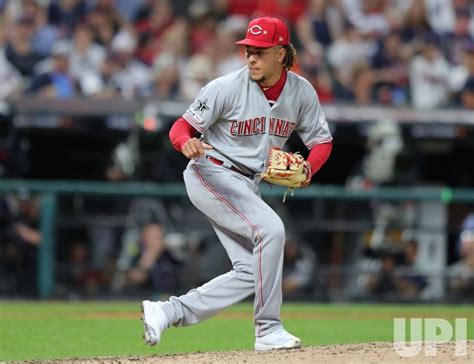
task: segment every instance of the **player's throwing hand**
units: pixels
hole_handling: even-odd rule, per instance
[[[197,138],[192,138],[187,142],[183,145],[182,150],[183,155],[190,159],[196,158],[204,155],[204,151],[207,150],[213,150],[212,146],[203,142]]]

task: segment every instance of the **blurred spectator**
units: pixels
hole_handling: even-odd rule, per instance
[[[432,32],[425,10],[425,1],[412,1],[408,2],[410,5],[406,12],[406,16],[404,16],[404,20],[401,25],[399,31],[401,35],[402,40],[406,43],[414,41],[421,35],[426,34]]]
[[[0,115],[6,112],[5,106],[2,104],[4,99],[9,96],[19,92],[23,81],[22,77],[15,67],[10,63],[6,56],[5,43],[5,30],[2,22],[0,19]]]
[[[474,226],[472,222],[474,219],[474,214],[470,214],[466,219],[461,231],[459,240],[460,244],[459,250],[460,260],[449,268],[449,279],[448,283],[449,293],[456,299],[470,299],[474,298]]]
[[[474,110],[474,76],[471,76],[467,81],[465,85],[461,91],[461,102],[462,106],[468,109],[473,110]]]
[[[180,73],[178,66],[174,61],[171,55],[167,54],[160,57],[160,64],[155,65],[154,69],[153,80],[151,95],[160,99],[174,100],[180,98],[180,81],[179,77]]]
[[[450,71],[450,86],[453,93],[453,100],[452,104],[465,106],[461,97],[461,92],[465,87],[470,77],[474,77],[474,40],[472,41],[467,41],[463,43],[462,51],[461,56],[461,62],[453,64]]]
[[[463,62],[463,54],[467,45],[474,40],[474,30],[472,24],[470,10],[467,8],[461,8],[455,12],[455,22],[453,30],[443,37],[443,49],[449,62],[456,65]]]
[[[217,35],[215,41],[215,47],[218,53],[218,57],[216,57],[216,76],[221,76],[241,68],[246,65],[244,58],[239,52],[239,48],[234,45],[235,41],[237,41],[240,36],[240,28],[234,29],[228,23],[222,22],[217,26]]]
[[[51,0],[48,9],[48,17],[50,24],[54,25],[60,32],[61,36],[66,37],[71,35],[76,25],[83,20],[87,12],[87,2],[84,0]]]
[[[289,27],[293,28],[306,9],[306,0],[258,0],[258,4],[257,7],[252,15],[252,19],[253,18],[264,16],[270,16],[277,17],[286,21]]]
[[[139,245],[139,249],[130,268],[127,272],[127,284],[129,288],[150,289],[159,293],[169,293],[177,290],[179,281],[179,262],[171,253],[168,249],[163,227],[157,223],[149,223],[143,227],[140,234]]]
[[[93,34],[94,41],[100,45],[105,47],[109,47],[115,35],[120,31],[122,26],[121,19],[117,17],[115,13],[110,13],[104,9],[98,8],[94,8],[87,13],[84,22],[91,30]],[[72,27],[71,31],[76,28]]]
[[[144,5],[138,12],[137,16],[138,18],[135,24],[135,30],[139,36],[137,49],[136,53],[138,58],[146,64],[152,64],[161,51],[161,45],[162,37],[166,30],[174,24],[175,20],[171,3],[169,0],[155,0],[145,3]]]
[[[373,92],[373,87],[375,80],[375,75],[373,71],[367,63],[361,63],[356,65],[353,69],[352,78],[352,91],[353,101],[358,104],[362,105],[366,104],[370,104],[373,100],[372,94]]]
[[[34,26],[34,33],[32,39],[32,44],[34,51],[44,56],[49,56],[54,44],[61,36],[60,31],[54,26],[48,23],[48,16],[46,7],[42,5],[36,0],[22,0],[22,13],[24,17],[32,19]]]
[[[424,1],[426,9],[425,9],[428,21],[433,31],[440,35],[446,34],[453,30],[455,20],[455,16],[453,4],[453,1],[437,0],[426,0]]]
[[[16,293],[34,296],[37,292],[37,287],[38,251],[42,238],[39,228],[39,215],[40,207],[38,198],[27,191],[20,191],[18,194],[10,196],[9,204],[10,216],[8,238],[10,244],[8,249],[11,261],[16,261],[14,265],[16,280],[15,289]]]
[[[118,33],[114,37],[111,44],[111,48],[120,66],[120,68],[114,77],[119,87],[121,95],[126,98],[130,98],[143,96],[150,87],[151,77],[151,72],[150,68],[146,66],[135,58],[134,54],[137,45],[135,36],[130,32],[132,31],[124,29]]]
[[[400,105],[408,102],[408,62],[409,56],[408,51],[405,51],[400,35],[394,32],[389,34],[380,41],[378,51],[372,58],[372,66],[375,71],[374,74],[375,82],[374,86],[375,102],[383,104],[389,104]]]
[[[36,65],[39,62],[44,58],[41,54],[34,50],[32,44],[34,33],[34,19],[24,17],[16,21],[11,32],[10,31],[5,51],[7,59],[23,76],[32,76]]]
[[[414,57],[410,65],[410,78],[411,98],[412,104],[415,108],[420,109],[438,108],[447,104],[449,100],[450,92],[449,84],[450,76],[450,68],[448,63],[439,48],[437,39],[435,35],[426,35],[424,45],[420,54]]]
[[[419,272],[417,268],[417,261],[419,248],[417,240],[411,239],[402,243],[402,255],[398,271],[402,277],[403,290],[405,291],[404,295],[410,297],[415,297],[419,295],[423,289],[427,287],[428,283],[426,277]]]
[[[86,241],[78,240],[70,243],[67,259],[64,265],[58,264],[58,270],[60,273],[58,277],[58,282],[65,294],[71,295],[92,294],[101,293],[99,292],[109,286],[110,281],[106,274],[107,269],[100,270],[92,266],[89,248]]]
[[[188,42],[189,32],[189,27],[187,23],[182,21],[177,21],[165,31],[162,37],[161,47],[161,51],[158,56],[154,59],[152,67],[153,76],[153,83],[151,92],[149,96],[154,96],[164,98],[177,99],[181,97],[181,92],[180,88],[181,78],[187,62],[189,58],[189,46]]]
[[[40,97],[64,99],[69,99],[77,95],[79,90],[79,85],[77,81],[71,74],[69,60],[69,48],[66,44],[57,43],[53,49],[51,69],[36,76],[28,89],[29,92],[37,95]]]
[[[144,3],[148,0],[132,0],[134,1],[126,0],[115,0],[115,4],[117,8],[117,11],[123,19],[129,23],[133,23],[138,13],[139,9],[143,7]]]
[[[225,13],[231,15],[242,15],[247,17],[251,17],[254,13],[258,5],[258,1],[254,0],[213,0],[212,3],[214,8],[218,9],[219,13]]]
[[[97,74],[106,56],[106,49],[103,47],[93,42],[93,35],[90,28],[84,24],[79,24],[75,29],[71,40],[68,44],[70,48],[70,52],[69,55],[71,72],[73,76],[79,78],[87,73]]]
[[[7,34],[5,53],[7,59],[25,78],[26,85],[46,70],[39,62],[50,54],[56,44],[65,42],[70,45],[71,74],[79,80],[81,95],[109,97],[120,96],[128,98],[153,97],[176,99],[190,99],[212,72],[212,78],[243,66],[242,56],[233,44],[245,31],[248,18],[261,14],[278,16],[289,23],[300,63],[295,72],[305,75],[317,90],[322,102],[350,101],[359,104],[381,103],[391,105],[404,105],[409,101],[417,108],[438,107],[446,105],[467,105],[469,97],[465,60],[465,44],[474,41],[474,18],[469,0],[446,1],[442,0],[411,1],[389,0],[321,0],[275,1],[200,0],[173,2],[169,0],[53,0],[47,1],[24,0],[6,2],[2,23]],[[426,41],[425,35],[431,31],[441,43],[434,46],[431,40]],[[203,76],[194,72],[196,62],[203,65]],[[189,83],[191,90],[182,88]]]
[[[299,240],[291,236],[285,242],[284,254],[283,277],[283,294],[287,297],[296,296],[308,293],[314,288],[315,269],[316,263],[316,257],[313,251]]]
[[[334,71],[334,75],[337,85],[336,92],[338,97],[342,99],[354,100],[356,91],[353,88],[354,81],[358,81],[359,88],[357,92],[361,97],[365,97],[370,93],[371,83],[371,73],[368,67],[369,61],[376,51],[376,45],[371,41],[365,40],[357,29],[351,25],[347,25],[341,37],[329,46],[327,56],[329,64]],[[362,87],[366,87],[365,91]]]
[[[458,255],[458,259],[462,257],[461,250],[462,242],[463,244],[461,237],[463,237],[462,232],[467,231],[474,231],[474,212],[470,212],[464,219],[461,224],[459,237],[457,243],[456,251]],[[470,236],[468,235],[464,235],[468,237]]]
[[[333,41],[341,36],[343,29],[343,18],[342,11],[339,7],[339,1],[313,0],[309,0],[307,11],[297,20],[296,28],[298,39],[303,48],[311,54],[318,53],[319,44],[327,48]]]
[[[189,10],[190,20],[190,51],[194,54],[204,53],[207,47],[214,42],[217,35],[216,29],[218,20],[215,16],[211,8],[203,2],[195,2],[193,7],[192,5]]]
[[[380,267],[378,271],[371,275],[365,287],[368,294],[375,298],[386,300],[415,300],[420,298],[420,294],[427,286],[426,278],[419,273],[416,268],[416,260],[418,252],[418,243],[413,239],[403,243],[401,251],[393,247],[389,248],[382,248],[376,251],[369,253],[375,255],[380,260]]]
[[[474,39],[463,43],[462,63],[454,67],[451,73],[452,77],[451,83],[453,90],[458,93],[459,97],[458,101],[464,108],[473,109],[473,102],[472,98],[474,73]]]
[[[342,3],[345,8],[345,13],[348,19],[358,30],[364,36],[378,37],[387,35],[391,28],[390,20],[387,15],[390,14],[388,10],[390,2],[383,0],[364,0],[360,1],[342,0]]]
[[[181,79],[181,86],[182,96],[187,100],[193,100],[201,88],[214,78],[214,69],[212,61],[206,54],[198,54],[192,56],[186,66]]]
[[[90,73],[87,78],[83,78],[81,84],[83,88],[83,93],[87,95],[102,98],[111,98],[120,96],[120,85],[119,80],[115,78],[121,68],[118,58],[112,54],[108,54],[105,58],[99,69],[99,71],[97,75]]]

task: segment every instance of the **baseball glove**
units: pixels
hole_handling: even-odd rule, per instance
[[[265,171],[262,174],[262,179],[274,184],[280,185],[286,187],[293,193],[293,189],[307,186],[309,184],[311,177],[311,173],[310,164],[298,153],[289,153],[277,148],[271,148],[268,155]],[[283,201],[285,201],[287,192],[285,194]]]

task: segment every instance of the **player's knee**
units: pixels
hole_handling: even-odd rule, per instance
[[[275,243],[279,243],[284,244],[285,238],[285,228],[283,222],[279,219],[274,219],[271,224],[268,224],[268,225],[265,230],[266,230],[266,238],[270,241],[274,242]]]
[[[238,264],[233,264],[233,270],[237,275],[242,276],[248,276],[253,277],[253,269],[252,265],[248,264],[236,263]]]

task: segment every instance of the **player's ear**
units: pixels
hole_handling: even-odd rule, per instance
[[[286,49],[283,47],[281,47],[278,51],[278,60],[280,63],[283,62],[284,59],[286,55]]]

